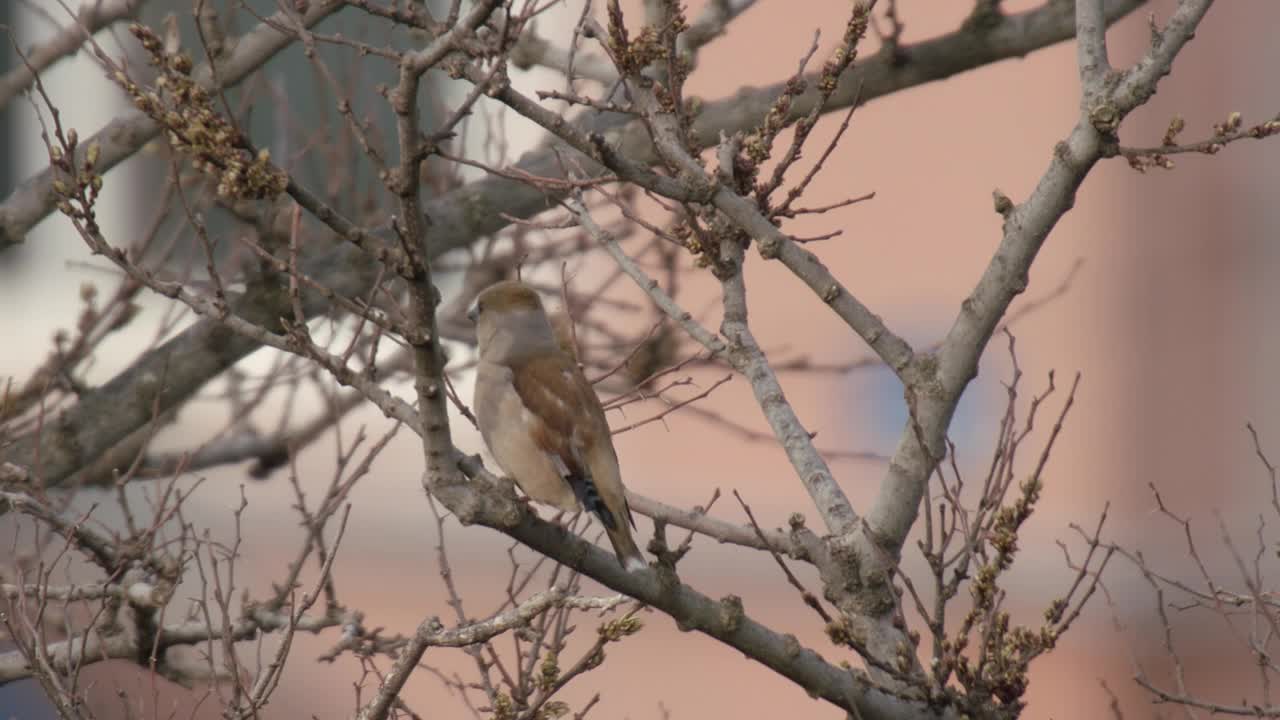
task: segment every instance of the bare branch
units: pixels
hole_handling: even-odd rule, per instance
[[[23,241],[28,230],[54,209],[56,198],[53,188],[55,174],[52,168],[47,168],[18,186],[0,205],[0,252],[10,245]],[[293,36],[282,33],[273,23],[263,23],[236,40],[233,51],[218,63],[218,80],[226,86],[234,86],[293,41]],[[81,145],[86,148],[95,143],[102,149],[98,166],[104,173],[135,153],[160,133],[160,127],[140,111],[131,111],[117,118]],[[306,11],[300,15],[303,25],[312,26],[344,7],[342,0],[318,0],[308,4]],[[211,72],[208,65],[202,65],[193,72],[193,78],[211,88]],[[286,13],[282,11],[273,16],[274,23],[283,24],[286,20]]]
[[[118,21],[134,17],[140,12],[146,0],[83,0],[73,23],[59,29],[54,37],[26,51],[27,64],[12,70],[0,77],[0,108],[6,106],[13,97],[31,86],[36,73],[42,72],[60,60],[77,52],[83,46],[86,33],[93,34]]]

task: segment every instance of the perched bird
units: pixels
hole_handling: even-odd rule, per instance
[[[521,282],[505,281],[482,290],[467,315],[476,323],[479,350],[474,407],[482,437],[498,464],[532,499],[569,512],[584,508],[602,523],[622,566],[630,572],[648,567],[631,534],[634,523],[624,493],[619,466],[603,407],[572,356],[557,335],[536,291]]]

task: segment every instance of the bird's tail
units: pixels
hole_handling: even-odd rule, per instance
[[[630,573],[647,569],[648,565],[632,536],[630,528],[626,522],[616,523],[614,528],[606,528],[606,533],[614,549],[618,559],[623,568]]]
[[[647,569],[648,565],[636,544],[631,533],[634,521],[626,504],[625,499],[621,499],[623,512],[620,516],[610,508],[589,476],[566,476],[583,508],[596,517],[604,527],[622,567],[629,572]]]

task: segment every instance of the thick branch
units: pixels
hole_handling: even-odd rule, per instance
[[[1082,66],[1084,96],[1096,99],[1085,109],[1069,137],[1055,148],[1049,166],[1026,201],[1005,211],[1002,240],[972,293],[968,297],[935,357],[921,366],[922,378],[913,390],[915,402],[912,421],[905,429],[875,504],[867,517],[870,534],[889,558],[897,555],[913,523],[928,478],[943,453],[943,438],[961,394],[977,373],[979,358],[1013,299],[1026,288],[1031,265],[1057,221],[1074,205],[1076,190],[1102,155],[1104,144],[1126,114],[1154,93],[1157,80],[1167,73],[1175,55],[1190,37],[1212,0],[1184,0],[1155,45],[1133,68],[1124,72],[1112,90],[1105,87],[1108,78]],[[1087,65],[1097,61],[1098,47],[1080,54],[1080,60]],[[1095,30],[1085,42],[1096,46],[1100,41]],[[1082,14],[1088,19],[1090,10],[1082,4]]]
[[[828,662],[817,653],[802,646],[794,636],[773,631],[745,614],[738,598],[730,596],[716,602],[661,569],[627,573],[610,554],[563,527],[541,520],[520,504],[498,493],[491,479],[475,459],[464,459],[460,464],[467,474],[479,480],[468,485],[468,494],[476,496],[470,506],[477,511],[464,519],[501,531],[533,549],[595,579],[611,589],[626,594],[671,616],[681,629],[697,631],[717,639],[796,683],[804,690],[866,720],[953,717],[951,713],[937,713],[921,703],[909,702],[874,689],[861,674]]]
[[[459,480],[450,433],[444,374],[446,360],[440,344],[436,309],[440,296],[433,282],[426,225],[420,203],[420,166],[423,154],[419,116],[418,93],[422,74],[437,64],[453,51],[459,39],[471,35],[492,13],[497,5],[496,0],[484,0],[475,3],[460,23],[435,39],[422,51],[405,55],[400,65],[400,79],[391,103],[397,117],[396,125],[400,154],[398,170],[388,185],[396,194],[401,215],[397,220],[397,229],[411,259],[411,274],[407,279],[411,322],[415,325],[403,333],[411,346],[415,364],[415,385],[421,417],[426,485],[430,487]],[[414,659],[408,670],[417,665]]]
[[[1083,85],[1087,87],[1101,87],[1106,76],[1111,70],[1105,37],[1106,28],[1102,0],[1079,0],[1076,4],[1077,44],[1077,63]]]

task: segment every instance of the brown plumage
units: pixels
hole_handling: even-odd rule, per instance
[[[596,394],[558,338],[535,290],[520,282],[500,282],[481,292],[470,313],[476,321],[479,350],[474,407],[482,436],[498,464],[533,499],[569,512],[584,508],[602,523],[622,566],[628,570],[644,569],[647,565],[632,537],[633,520],[626,499],[605,413]]]

